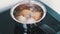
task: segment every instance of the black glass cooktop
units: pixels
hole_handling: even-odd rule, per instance
[[[60,22],[57,20],[52,16],[48,13],[48,11],[54,11],[52,9],[45,5],[45,6],[47,10],[47,11],[46,17],[40,22],[42,23],[38,23],[38,26],[36,26],[32,28],[31,28],[31,32],[29,32],[29,30],[30,28],[26,29],[28,30],[27,34],[56,34],[59,30],[60,32]],[[23,34],[24,33],[24,29],[22,24],[19,24],[12,19],[10,15],[10,9],[6,10],[5,12],[1,13],[0,14],[0,34],[14,34],[18,33],[19,34]],[[32,25],[31,24],[31,26],[32,26]],[[28,27],[29,27],[29,26],[28,25]]]

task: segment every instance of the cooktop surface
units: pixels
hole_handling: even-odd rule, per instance
[[[56,34],[59,30],[60,32],[60,22],[57,20],[52,16],[51,15],[50,13],[49,15],[50,10],[51,11],[55,11],[53,10],[47,6],[45,4],[44,6],[46,7],[47,13],[45,17],[41,22],[42,23],[38,23],[38,26],[36,26],[32,28],[31,29],[31,30],[30,34],[38,34],[36,33],[41,34]],[[11,18],[10,14],[10,10],[12,9],[7,9],[9,10],[4,11],[6,12],[0,13],[0,34],[14,34],[19,33],[17,34],[23,34],[24,32],[23,24],[19,24]],[[28,28],[28,30],[27,34],[29,34],[29,30],[30,28]],[[31,26],[32,26],[32,25],[31,24]],[[28,27],[29,27],[29,26],[28,25]],[[18,32],[17,31],[18,29]],[[48,12],[48,11],[49,11],[49,12]]]

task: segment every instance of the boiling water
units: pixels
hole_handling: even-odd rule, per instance
[[[34,23],[39,20],[42,16],[43,11],[42,11],[41,7],[35,4],[30,4],[30,2],[28,3],[19,5],[19,6],[15,8],[15,10],[14,15],[17,20],[21,22],[20,23],[30,24]]]

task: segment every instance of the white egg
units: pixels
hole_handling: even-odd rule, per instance
[[[26,22],[26,18],[22,16],[19,16],[18,19],[20,22],[25,23]]]

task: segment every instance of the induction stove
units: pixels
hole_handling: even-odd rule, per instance
[[[42,23],[38,23],[37,22],[38,26],[31,25],[27,27],[33,26],[33,28],[29,28],[26,30],[28,30],[27,34],[57,34],[58,31],[60,31],[60,22],[56,19],[48,12],[53,11],[55,10],[53,10],[49,7],[47,5],[43,4],[46,8],[47,12],[46,16],[45,17],[41,22]],[[7,10],[2,13],[0,13],[0,34],[18,34],[16,33],[20,34],[24,34],[24,31],[23,24],[20,24],[13,20],[10,15],[10,10],[12,9],[9,9]],[[30,30],[31,30],[31,31],[30,32]]]

